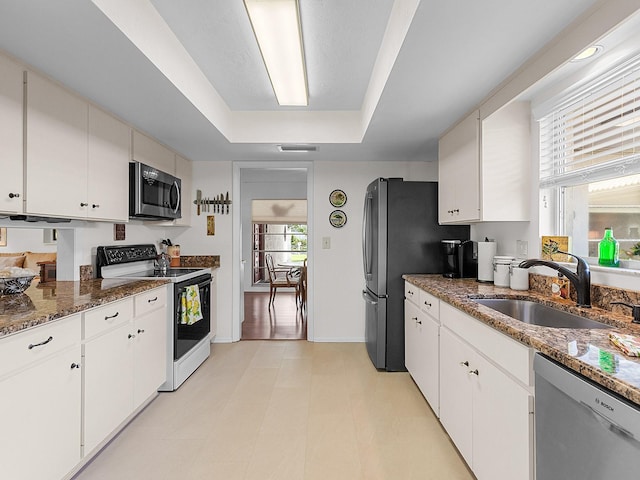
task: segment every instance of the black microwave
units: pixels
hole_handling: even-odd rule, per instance
[[[181,218],[181,179],[139,162],[131,162],[129,172],[129,216],[133,218],[160,219],[174,219]]]

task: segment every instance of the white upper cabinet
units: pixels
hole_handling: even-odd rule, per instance
[[[57,85],[32,72],[28,72],[27,81],[26,114],[26,212],[38,215],[80,218],[86,217],[88,204],[86,184],[87,172],[87,147],[88,103]]]
[[[89,218],[101,220],[112,220],[126,222],[128,218],[128,184],[130,149],[130,130],[128,126],[97,108],[90,105],[89,110],[88,171],[87,183],[88,213]]]
[[[128,218],[128,164],[130,156],[130,129],[124,124],[63,88],[32,72],[28,72],[26,103],[26,203],[25,212],[36,215],[126,222]]]
[[[439,223],[466,223],[480,220],[479,169],[480,165],[479,148],[480,130],[479,125],[479,111],[475,111],[461,122],[452,130],[439,140]]]
[[[439,223],[468,223],[482,221],[529,221],[530,174],[531,164],[530,121],[530,107],[528,102],[513,102],[480,122],[480,113],[477,109],[441,138],[439,144]]]
[[[174,174],[176,167],[175,153],[170,150],[156,141],[133,129],[132,142],[132,159],[158,169],[167,173]]]
[[[0,175],[0,213],[21,213],[23,209],[23,92],[23,70],[20,65],[0,55],[0,163],[2,167],[2,175]]]

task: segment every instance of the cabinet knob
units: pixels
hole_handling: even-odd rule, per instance
[[[478,370],[476,368],[475,370],[469,371],[468,374],[470,375],[474,375],[478,376],[479,374]]]
[[[421,325],[422,323],[422,321],[420,320],[416,320],[416,324],[417,324]]]
[[[134,337],[137,335],[132,334],[128,334],[128,339],[136,338]]]
[[[95,208],[99,208],[101,206],[98,204],[92,204],[92,208],[95,209]]]
[[[454,209],[453,212],[457,214],[458,213],[461,211],[458,209]]]
[[[20,196],[20,194],[18,193],[9,193],[9,198],[19,198]]]
[[[467,367],[469,366],[469,362],[467,361],[463,361],[465,362],[460,362],[460,366],[464,366]]]
[[[88,203],[81,202],[80,205],[81,207],[85,207],[88,206]]]
[[[143,329],[138,329],[137,332],[139,334],[143,333],[146,331]]]
[[[71,369],[79,369],[80,367],[80,365],[74,362],[70,366]]]

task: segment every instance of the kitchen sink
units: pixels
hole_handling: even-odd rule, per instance
[[[534,325],[547,327],[558,328],[595,329],[607,329],[612,327],[608,325],[532,301],[512,299],[473,299],[475,302],[493,309],[522,322]]]

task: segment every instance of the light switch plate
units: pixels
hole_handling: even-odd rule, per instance
[[[330,249],[331,247],[331,241],[330,237],[322,237],[322,249]]]

